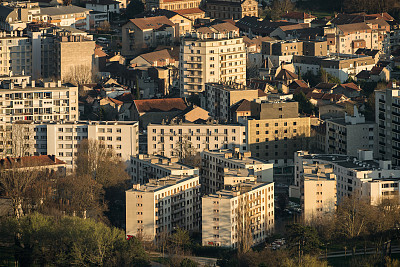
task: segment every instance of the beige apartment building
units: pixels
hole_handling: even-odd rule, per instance
[[[246,179],[242,177],[255,177],[256,181],[265,183],[269,182],[273,182],[273,164],[265,162],[251,156],[251,152],[244,152],[242,153],[236,148],[232,150],[203,151],[201,154],[202,161],[201,176],[202,191],[206,194],[214,193],[225,188],[226,185],[232,184],[232,180],[237,182]],[[249,172],[246,175],[245,169]]]
[[[182,175],[186,176],[191,175],[199,175],[199,169],[197,168],[180,163],[178,157],[173,157],[169,158],[158,155],[139,154],[135,156],[131,156],[130,163],[128,167],[128,171],[131,175],[133,184],[143,184],[147,183],[150,179],[160,179],[172,175],[177,176]]]
[[[332,165],[326,164],[304,164],[302,176],[300,182],[300,200],[303,220],[307,222],[316,219],[321,218],[328,213],[333,212],[336,208],[336,202],[337,198],[336,193],[336,176],[333,172]]]
[[[131,155],[138,155],[138,132],[139,134],[138,122],[121,121],[117,122],[87,121],[46,122],[40,121],[36,122],[32,121],[27,122],[9,123],[0,124],[3,137],[8,136],[0,141],[0,151],[4,156],[13,155],[21,156],[40,155],[54,155],[59,159],[66,162],[68,169],[74,168],[74,163],[80,141],[87,139],[97,140],[104,143],[106,147],[115,151],[116,155],[126,162],[130,161]]]
[[[246,57],[245,44],[242,37],[226,36],[222,36],[222,34],[216,34],[211,38],[203,39],[194,34],[195,37],[187,37],[182,40],[181,45],[179,66],[180,72],[180,91],[181,97],[186,97],[191,95],[200,93],[205,91],[205,83],[228,82],[232,82],[240,84],[245,84],[246,78]]]
[[[247,122],[247,137],[249,149],[255,157],[280,165],[292,164],[293,153],[301,148],[306,146],[311,133],[311,122],[310,117],[300,117],[298,113],[298,103],[291,101],[263,101],[252,102],[252,114],[256,114],[256,119],[249,119]]]
[[[172,233],[177,227],[193,232],[201,231],[201,205],[199,177],[197,175],[193,176],[178,176],[170,176],[156,180],[150,180],[150,182],[144,185],[137,184],[131,189],[126,192],[126,233],[127,237],[140,235],[144,240],[158,242],[164,236]]]
[[[194,152],[201,152],[205,150],[227,149],[231,149],[235,147],[239,148],[240,152],[247,151],[246,132],[246,127],[241,125],[226,124],[218,124],[214,123],[206,124],[184,123],[180,123],[176,124],[170,124],[166,125],[162,124],[149,124],[147,128],[147,153],[151,155],[161,155],[167,157],[179,156],[182,151],[182,145],[190,145]]]
[[[202,0],[150,0],[146,1],[145,10],[160,9],[170,10],[188,18],[193,21],[199,18],[205,18],[205,12],[199,8],[201,4]]]
[[[226,19],[239,20],[246,16],[254,17],[258,17],[258,2],[254,0],[243,0],[245,1],[237,0],[223,0],[219,1],[213,0],[206,0],[205,5],[207,16],[213,19]]]
[[[260,94],[265,95],[257,89],[248,88],[244,85],[240,84],[234,84],[212,83],[206,83],[205,86],[205,98],[204,109],[210,112],[210,114],[212,117],[221,121],[232,121],[236,119],[233,118],[230,110],[231,106],[243,99],[250,101],[252,101],[259,98]]]
[[[358,113],[357,107],[354,107],[354,115],[352,116],[346,113],[344,118],[329,119],[325,121],[326,123],[325,153],[330,154],[344,154],[350,156],[357,157],[359,149],[373,150],[376,157],[378,154],[375,144],[375,137],[377,134],[377,123],[370,121],[366,121],[364,116]]]
[[[203,197],[202,200],[202,246],[216,246],[238,248],[239,242],[247,242],[252,245],[261,244],[273,232],[275,223],[274,218],[274,183],[241,182],[231,187]]]
[[[18,121],[41,121],[78,120],[78,88],[70,85],[61,84],[61,81],[55,82],[43,82],[37,83],[33,81],[28,85],[29,80],[23,80],[19,85],[9,81],[3,81],[0,91],[0,122],[4,122],[8,123]]]
[[[399,193],[400,169],[392,165],[391,161],[377,160],[373,160],[373,152],[368,150],[359,150],[358,156],[354,157],[336,154],[311,154],[306,151],[298,151],[295,155],[295,178],[294,183],[289,189],[289,196],[300,198],[301,178],[304,172],[304,165],[331,165],[333,169],[333,173],[336,177],[337,202],[339,203],[344,197],[353,197],[367,199],[371,205],[376,205],[386,198],[399,198]]]

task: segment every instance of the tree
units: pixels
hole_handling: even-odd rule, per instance
[[[201,163],[201,159],[200,155],[189,140],[187,136],[182,136],[179,141],[177,141],[174,149],[173,150],[174,155],[178,156],[180,161],[185,164],[196,167],[200,167]]]
[[[3,157],[9,156],[10,157],[21,157],[26,156],[31,154],[31,149],[33,146],[33,142],[31,142],[29,134],[29,125],[24,124],[15,122],[10,125],[4,125],[4,127],[0,127],[0,136],[2,140],[0,140],[0,156]]]
[[[182,252],[183,256],[185,253],[185,247],[186,247],[191,243],[188,231],[178,227],[174,233],[170,236],[170,241],[176,254],[180,254]]]
[[[284,13],[288,12],[293,11],[295,6],[294,5],[291,0],[273,0],[271,7],[270,16],[272,20],[279,20]]]
[[[318,110],[317,107],[312,104],[309,99],[308,100],[303,92],[301,92],[294,95],[293,99],[299,103],[299,113],[310,115],[312,114],[316,114]]]
[[[143,12],[145,8],[144,3],[140,0],[134,0],[130,1],[126,9],[126,15],[128,19],[132,19],[133,18],[137,15]]]
[[[51,192],[51,187],[49,185],[54,178],[52,173],[41,167],[37,167],[38,163],[31,161],[13,160],[9,162],[9,166],[5,163],[0,169],[0,194],[10,198],[12,202],[12,207],[16,218],[20,217],[35,207],[38,208],[43,201]]]
[[[289,248],[292,252],[294,256],[298,256],[299,263],[301,264],[303,259],[304,255],[311,254],[317,254],[319,250],[320,241],[316,229],[313,227],[300,224],[293,224],[287,226],[287,239]]]
[[[77,65],[71,66],[63,76],[62,80],[64,81],[62,82],[68,82],[79,86],[79,85],[92,82],[94,77],[93,72],[91,65],[86,65],[80,64],[82,65]]]
[[[236,216],[235,220],[237,227],[237,231],[236,229],[237,235],[238,251],[239,255],[243,254],[249,251],[252,245],[253,245],[253,241],[251,225],[250,211],[249,209],[250,203],[248,194],[244,194],[238,197],[238,205],[236,209]]]

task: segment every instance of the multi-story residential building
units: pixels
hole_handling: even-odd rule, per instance
[[[246,132],[246,127],[241,125],[226,124],[206,124],[184,123],[166,125],[162,124],[149,124],[147,128],[147,154],[158,154],[167,157],[178,156],[182,151],[182,146],[190,145],[194,151],[199,152],[206,150],[227,149],[231,149],[235,147],[239,148],[241,152],[247,151]]]
[[[296,69],[298,74],[303,75],[309,71],[316,75],[320,70],[322,68],[328,73],[336,77],[343,83],[351,76],[353,77],[359,73],[364,70],[371,70],[375,65],[375,61],[373,57],[364,55],[355,55],[333,54],[329,56],[303,56],[293,55],[293,64]]]
[[[35,81],[31,81],[31,84],[27,85],[27,81],[25,80],[19,85],[17,85],[12,82],[3,81],[0,91],[0,122],[31,121],[48,121],[71,120],[78,120],[78,88],[70,85],[71,84],[65,85],[61,84],[61,81],[55,82],[42,82],[37,86]]]
[[[212,82],[233,82],[241,84],[245,84],[246,74],[246,57],[245,44],[242,37],[223,37],[220,33],[215,36],[207,39],[198,38],[194,33],[195,38],[189,37],[182,39],[179,64],[180,74],[180,92],[182,97],[186,97],[192,95],[205,91],[205,84]]]
[[[287,12],[282,15],[281,16],[282,19],[288,21],[288,22],[299,23],[310,23],[318,17],[316,17],[310,14],[303,12],[298,12],[294,11],[292,12]]]
[[[378,153],[378,158],[386,160],[391,160],[394,165],[400,165],[400,90],[395,83],[389,88],[375,91],[375,120],[378,125],[378,133],[376,142]]]
[[[60,31],[54,41],[54,51],[55,55],[54,60],[54,75],[63,81],[75,81],[80,79],[84,81],[91,81],[92,73],[93,59],[95,47],[95,42],[92,37],[92,36],[76,35]]]
[[[225,188],[226,182],[229,184],[231,180],[242,180],[243,174],[234,171],[238,169],[246,169],[249,171],[246,177],[254,176],[258,182],[273,182],[273,164],[271,164],[255,158],[251,156],[251,152],[245,152],[241,153],[237,147],[233,150],[202,151],[201,156],[202,160],[201,175],[201,182],[204,193],[209,194]],[[232,176],[237,178],[231,178]],[[228,178],[228,181],[224,180]]]
[[[390,25],[382,19],[376,19],[363,22],[339,25],[324,28],[324,33],[328,43],[328,48],[331,53],[350,54],[354,54],[359,48],[363,48],[381,50],[382,48],[382,42],[386,33],[390,31]]]
[[[109,0],[94,0],[86,3],[86,8],[93,11],[105,13],[107,14],[108,21],[110,21],[110,19],[113,15],[118,14],[120,13],[120,7],[121,3],[119,1]],[[125,8],[126,7],[121,7],[121,8]]]
[[[85,30],[89,30],[89,23],[88,18],[90,10],[88,9],[73,5],[63,6],[58,5],[54,7],[48,7],[40,8],[40,13],[33,15],[32,17],[35,21],[40,22],[47,22],[57,26],[69,26],[78,29]]]
[[[205,12],[199,8],[202,1],[200,0],[177,0],[173,1],[167,0],[147,0],[146,3],[146,10],[162,9],[175,12],[190,19],[190,20],[194,21],[197,19],[205,17]]]
[[[135,56],[150,48],[154,48],[160,45],[171,45],[174,40],[180,36],[176,34],[176,25],[165,16],[158,16],[156,17],[152,17],[132,19],[122,26],[122,48],[121,53],[125,56]]]
[[[131,189],[126,192],[126,236],[142,236],[144,240],[158,242],[164,236],[171,233],[178,227],[189,231],[198,232],[201,228],[201,205],[199,176],[172,176],[156,180],[152,180],[148,183],[144,185],[137,184]]]
[[[354,196],[353,197],[368,199],[372,205],[379,204],[382,199],[388,197],[398,197],[399,192],[400,170],[392,165],[391,161],[377,160],[373,160],[373,151],[364,150],[360,150],[357,158],[345,155],[331,154],[310,154],[305,151],[299,151],[295,153],[295,176],[294,185],[290,186],[289,194],[293,197],[300,197],[301,178],[304,172],[304,165],[320,165],[327,164],[331,165],[333,169],[333,173],[336,177],[337,187],[337,200],[338,204],[344,197]]]
[[[298,103],[293,101],[268,101],[263,100],[252,103],[252,113],[255,119],[247,119],[247,132],[248,148],[256,158],[260,158],[269,161],[278,165],[287,165],[292,163],[293,153],[303,147],[307,147],[308,142],[311,132],[311,122],[309,117],[300,117],[298,113]]]
[[[104,143],[106,147],[114,150],[117,156],[121,157],[122,161],[130,161],[131,156],[139,153],[138,134],[139,133],[138,122],[121,121],[119,122],[86,121],[44,122],[39,120],[38,122],[30,121],[31,122],[5,123],[0,124],[2,131],[2,136],[6,138],[0,142],[0,150],[5,156],[19,154],[28,156],[31,155],[54,155],[58,158],[66,163],[68,168],[73,168],[75,159],[77,153],[79,142],[85,139],[97,140]]]
[[[303,220],[308,221],[319,218],[321,218],[325,215],[334,211],[336,207],[336,202],[337,198],[336,193],[336,177],[330,164],[308,164],[303,164],[303,171],[300,178],[300,201]]]
[[[177,176],[182,175],[186,176],[191,175],[199,175],[199,169],[197,168],[180,163],[178,157],[173,157],[169,158],[158,155],[153,155],[139,154],[131,157],[130,163],[128,167],[128,171],[131,175],[133,184],[143,184],[149,182],[150,179],[160,179],[172,175]]]
[[[229,19],[238,20],[244,18],[242,17],[251,16],[258,17],[258,2],[254,0],[248,0],[244,1],[240,0],[224,0],[220,1],[212,0],[207,0],[205,4],[206,12],[208,17],[215,19]]]
[[[274,218],[274,183],[241,182],[231,187],[203,197],[202,200],[202,246],[216,246],[238,248],[240,242],[245,242],[248,244],[255,245],[264,242],[267,237],[273,232],[275,223]]]
[[[354,107],[354,115],[345,114],[345,118],[326,119],[326,125],[325,152],[328,154],[344,154],[350,156],[357,157],[359,149],[374,150],[376,147],[374,142],[374,138],[377,134],[377,128],[375,122],[370,121],[366,121],[364,116],[358,113],[357,107]],[[377,151],[374,151],[375,156],[377,156]]]
[[[19,28],[24,30],[29,22],[34,22],[33,16],[40,13],[40,7],[38,2],[31,2],[25,1],[17,2],[11,1],[9,2],[2,2],[0,6],[0,11],[2,15],[0,22],[0,29],[7,31],[13,31]]]
[[[234,120],[230,111],[231,106],[243,99],[250,101],[257,99],[261,96],[267,96],[263,92],[257,89],[249,88],[244,85],[240,84],[234,84],[212,83],[207,83],[205,86],[205,98],[204,109],[210,112],[211,116],[221,121],[230,121]]]

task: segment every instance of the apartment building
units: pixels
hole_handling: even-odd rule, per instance
[[[199,8],[201,4],[202,0],[177,0],[173,1],[165,0],[150,0],[146,2],[146,10],[153,10],[162,9],[175,12],[190,19],[190,20],[194,21],[197,19],[205,17],[205,12]]]
[[[207,0],[205,3],[205,7],[207,16],[213,19],[228,19],[239,20],[247,16],[253,17],[258,17],[258,2],[254,0],[241,1],[239,0],[224,0],[220,1],[212,0]]]
[[[0,29],[7,31],[13,31],[19,28],[24,29],[26,28],[27,24],[34,21],[33,16],[36,14],[40,13],[39,3],[37,2],[20,1],[16,2],[13,1],[7,2],[6,1],[1,3],[0,7],[0,11],[2,15],[0,22]]]
[[[275,101],[261,100],[252,103],[252,113],[254,119],[247,119],[247,132],[248,148],[256,158],[262,159],[278,165],[287,165],[292,163],[293,153],[303,147],[307,147],[311,132],[311,124],[310,117],[300,117],[298,113],[298,103],[290,100],[286,101],[285,100]]]
[[[155,48],[160,45],[168,46],[180,36],[176,34],[175,24],[165,16],[159,16],[155,17],[151,17],[131,19],[125,24],[122,27],[122,47],[121,54],[125,56],[135,56],[140,54],[150,48]]]
[[[0,124],[2,130],[1,135],[6,138],[0,142],[0,150],[5,156],[18,154],[26,156],[33,155],[54,155],[59,159],[66,162],[68,168],[73,168],[75,157],[77,153],[79,142],[85,139],[97,140],[103,142],[107,148],[113,149],[117,155],[124,161],[130,161],[131,155],[135,155],[139,153],[138,134],[139,133],[138,122],[120,121],[121,122],[83,121],[61,121],[57,122],[51,121],[47,122],[41,121],[25,121],[27,122],[7,123]]]
[[[156,154],[168,157],[178,156],[182,149],[182,145],[189,145],[194,151],[199,152],[206,150],[225,149],[231,149],[235,147],[239,148],[240,152],[247,151],[246,130],[245,126],[230,124],[224,124],[210,123],[206,124],[184,123],[177,124],[171,124],[167,125],[163,124],[149,124],[147,128],[147,153],[151,155]]]
[[[191,95],[200,93],[205,91],[205,83],[220,82],[234,82],[240,84],[245,84],[246,76],[246,57],[245,44],[242,37],[225,37],[220,34],[216,34],[212,37],[207,39],[198,38],[202,35],[193,34],[194,37],[187,37],[182,39],[181,45],[179,66],[180,72],[180,91],[181,97],[186,97]]]
[[[205,86],[205,98],[204,109],[210,112],[210,114],[212,117],[221,121],[232,121],[236,118],[233,118],[230,110],[231,106],[243,99],[250,101],[252,101],[259,98],[259,96],[265,95],[261,90],[249,88],[244,85],[240,84],[234,84],[212,83],[206,83]]]
[[[63,81],[73,81],[77,79],[86,79],[91,81],[95,45],[95,41],[93,40],[92,36],[76,35],[66,32],[58,32],[54,42],[54,75]]]
[[[358,112],[357,108],[354,106],[354,115],[349,115],[346,113],[344,118],[326,119],[326,125],[325,152],[328,154],[341,154],[356,157],[359,149],[372,150],[374,151],[375,156],[377,156],[377,151],[373,150],[376,148],[374,141],[377,134],[377,127],[375,122],[370,121],[366,121],[364,116]]]
[[[42,22],[47,22],[57,26],[69,26],[78,29],[85,30],[89,30],[89,14],[90,10],[82,7],[71,5],[64,6],[58,5],[53,7],[46,7],[40,8],[40,13],[33,15],[32,17],[35,21]]]
[[[363,150],[359,150],[358,157],[351,157],[346,155],[330,154],[310,154],[305,151],[299,151],[295,153],[295,176],[294,185],[290,186],[289,192],[291,197],[300,197],[301,178],[304,172],[304,165],[328,164],[332,166],[334,175],[336,176],[337,188],[337,201],[338,203],[345,197],[351,196],[359,198],[369,199],[370,203],[373,205],[379,204],[383,198],[398,197],[399,192],[400,170],[392,165],[391,161],[379,160],[373,160],[373,151]]]
[[[332,54],[329,56],[303,56],[293,55],[293,64],[298,74],[303,75],[309,71],[316,75],[317,75],[321,68],[322,68],[328,73],[339,79],[343,83],[350,77],[354,77],[359,73],[364,70],[371,70],[375,65],[375,61],[373,57],[364,55],[352,55],[336,54]]]
[[[239,242],[247,242],[253,245],[262,243],[274,231],[274,183],[243,182],[229,188],[221,190],[215,193],[202,197],[202,246],[217,246],[234,248],[238,248]]]
[[[302,212],[303,221],[312,221],[310,220],[321,218],[328,213],[333,212],[336,208],[336,202],[337,198],[336,193],[336,176],[333,172],[332,164],[303,164],[303,172],[300,178],[300,201]]]
[[[199,169],[197,168],[180,163],[178,157],[173,157],[169,158],[158,155],[139,154],[135,156],[131,156],[130,163],[128,167],[128,171],[131,175],[133,184],[143,184],[147,183],[151,179],[160,179],[171,175],[176,176],[182,175],[186,176],[191,175],[199,175]]]
[[[162,235],[170,234],[178,227],[195,233],[201,229],[201,205],[199,176],[173,176],[173,175],[157,180],[150,180],[150,182],[144,185],[137,184],[131,189],[126,192],[126,233],[127,237],[140,235],[144,240],[157,242],[161,239]]]
[[[377,142],[376,142],[378,153],[378,159],[391,160],[394,165],[400,165],[400,88],[393,82],[392,88],[388,88],[381,90],[375,90],[375,120],[378,126]]]
[[[8,123],[18,121],[48,121],[71,120],[78,120],[78,88],[70,85],[61,84],[61,81],[55,82],[43,82],[36,84],[34,80],[28,85],[26,79],[19,84],[3,80],[1,84],[0,95],[0,122],[4,122]]]
[[[232,150],[202,151],[201,156],[202,160],[201,175],[202,190],[206,194],[214,193],[225,188],[225,184],[232,184],[231,180],[238,181],[249,178],[242,178],[245,177],[255,177],[256,181],[265,183],[269,182],[273,182],[273,164],[268,163],[252,157],[250,152],[244,152],[242,153],[236,148]],[[243,171],[248,170],[248,173],[242,172]],[[242,170],[239,172],[236,170]]]

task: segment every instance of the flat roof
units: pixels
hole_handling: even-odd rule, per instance
[[[267,185],[274,184],[271,182],[267,183],[249,182],[243,182],[231,187],[233,188],[231,189],[224,189],[208,195],[204,197],[207,198],[220,198],[229,199],[240,195],[243,193],[246,193],[254,190]],[[249,189],[251,190],[243,190],[241,194],[241,192],[239,188],[244,188]]]
[[[171,170],[188,170],[197,169],[197,168],[187,165],[184,164],[180,162],[175,161],[171,161],[171,158],[165,157],[160,155],[156,155],[140,154],[135,157],[135,159],[147,162],[149,164],[156,165],[163,168]],[[157,160],[156,162],[152,162],[152,160]],[[141,159],[140,156],[144,156]]]
[[[223,150],[218,150],[204,151],[202,152],[212,154],[213,156],[221,158],[232,161],[238,164],[269,164],[274,165],[271,163],[269,163],[260,159],[252,157],[245,157],[243,156],[242,158],[230,157],[226,158],[225,155],[225,154],[229,153],[232,155],[233,151],[229,149],[221,149]],[[239,153],[242,155],[243,155],[243,153]]]
[[[199,175],[172,175],[167,177],[159,179],[152,179],[147,183],[143,185],[140,185],[139,189],[133,188],[126,191],[128,192],[156,192],[162,190],[171,186],[177,185],[180,183],[182,183],[192,179],[199,179]]]

